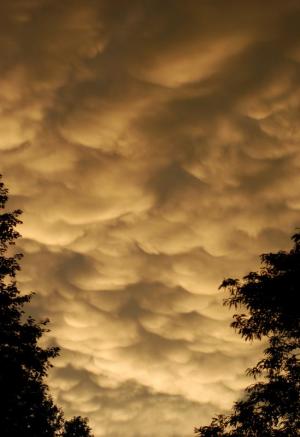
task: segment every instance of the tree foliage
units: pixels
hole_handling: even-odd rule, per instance
[[[274,436],[291,437],[300,435],[300,363],[299,359],[300,337],[300,322],[299,301],[300,279],[300,233],[292,235],[293,248],[289,251],[261,255],[262,266],[259,272],[251,272],[241,280],[235,279],[225,279],[219,288],[226,288],[230,295],[223,303],[228,306],[242,311],[234,314],[231,326],[247,341],[257,339],[267,339],[267,344],[263,358],[252,368],[246,372],[255,378],[256,382],[252,385],[246,388],[244,398],[235,403],[232,412],[227,416],[221,415],[214,418],[210,425],[198,428],[194,432],[200,437],[237,436]]]
[[[79,416],[75,416],[70,420],[65,423],[64,427],[64,431],[62,435],[62,437],[93,437],[91,433],[91,429],[88,425],[88,420],[87,418],[83,418]]]
[[[51,366],[51,359],[57,356],[59,351],[56,347],[43,348],[39,344],[39,340],[46,331],[48,321],[38,322],[24,313],[24,305],[30,303],[33,294],[21,294],[16,283],[16,274],[20,269],[19,262],[22,256],[21,254],[8,254],[12,251],[10,247],[20,235],[16,229],[17,225],[21,224],[20,218],[21,210],[0,213],[0,433],[1,437],[53,437],[63,435],[70,437],[68,434],[62,434],[68,422],[64,422],[62,411],[54,404],[45,381],[48,371]],[[4,209],[8,198],[8,191],[0,180],[0,209]],[[69,434],[76,437],[91,437],[91,434],[83,434],[78,426],[78,433]],[[86,419],[78,417],[76,422],[81,423],[87,428]]]

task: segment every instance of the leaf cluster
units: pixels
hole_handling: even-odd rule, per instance
[[[300,234],[292,235],[293,246],[290,251],[280,251],[276,253],[262,254],[261,259],[261,269],[257,272],[251,272],[241,280],[231,278],[224,280],[220,287],[228,290],[229,296],[224,302],[225,305],[241,311],[234,314],[231,326],[247,341],[266,339],[267,343],[263,358],[252,368],[247,370],[247,374],[252,376],[258,381],[245,389],[244,398],[235,403],[231,413],[226,416],[219,416],[213,419],[210,425],[194,430],[199,437],[216,436],[300,436],[300,363],[299,359],[300,341],[300,320],[299,301],[300,279]]]

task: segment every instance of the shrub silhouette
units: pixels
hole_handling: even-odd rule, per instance
[[[63,437],[92,437],[91,433],[91,429],[88,425],[88,422],[87,418],[83,418],[79,416],[76,416],[71,419],[65,423],[64,428]]]

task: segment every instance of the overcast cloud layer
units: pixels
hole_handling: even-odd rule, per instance
[[[0,18],[0,128],[1,172],[11,194],[10,206],[24,209],[21,247],[25,257],[19,280],[23,291],[39,290],[30,310],[38,317],[50,317],[51,323],[50,340],[62,348],[49,379],[54,397],[68,415],[80,414],[89,417],[96,437],[193,436],[193,426],[207,423],[211,416],[228,408],[248,383],[243,371],[254,361],[260,346],[244,344],[229,327],[230,313],[222,307],[222,294],[216,290],[224,277],[241,275],[258,267],[258,254],[289,247],[289,236],[300,223],[300,131],[299,127],[300,103],[300,1],[128,0],[16,1],[2,2]]]

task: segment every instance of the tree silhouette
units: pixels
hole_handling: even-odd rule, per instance
[[[267,340],[267,347],[264,352],[264,356],[253,369],[248,369],[247,373],[255,378],[258,382],[246,388],[244,398],[234,404],[232,412],[227,416],[221,415],[214,418],[210,424],[194,430],[199,437],[240,436],[274,436],[291,437],[300,435],[300,362],[299,358],[300,338],[300,320],[299,301],[300,279],[300,234],[298,233],[292,236],[294,244],[290,252],[282,251],[275,253],[261,255],[262,266],[259,272],[251,272],[241,280],[235,279],[225,279],[220,287],[229,290],[229,298],[224,301],[226,306],[242,309],[242,312],[234,315],[231,325],[246,341],[263,338]]]
[[[64,429],[64,433],[63,431],[62,437],[94,437],[91,433],[91,429],[88,425],[88,420],[87,418],[83,418],[79,416],[75,416],[70,420],[65,422]]]
[[[22,256],[21,254],[13,254],[9,255],[10,247],[20,235],[16,230],[16,226],[22,223],[19,218],[21,210],[0,214],[0,433],[1,437],[53,437],[62,435],[64,424],[63,413],[54,403],[49,393],[48,387],[44,382],[51,364],[50,360],[58,355],[59,349],[55,347],[43,348],[39,345],[39,340],[47,330],[46,326],[49,321],[37,322],[30,316],[25,316],[24,305],[30,302],[32,294],[21,294],[16,285],[16,274],[20,269],[19,262]],[[0,208],[3,209],[8,199],[8,191],[0,180]],[[79,432],[71,435],[78,437],[86,436]],[[82,419],[82,423],[86,425],[86,419]]]

